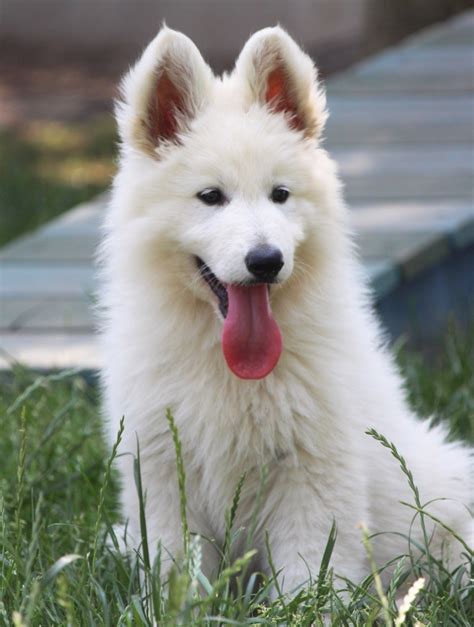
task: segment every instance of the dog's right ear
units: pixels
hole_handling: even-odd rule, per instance
[[[122,100],[117,103],[116,112],[120,135],[125,147],[130,146],[157,157],[160,147],[170,142],[179,143],[179,135],[186,131],[190,122],[205,105],[209,98],[214,78],[211,70],[205,62],[195,44],[183,34],[164,27],[146,49],[138,62],[123,79],[121,87]]]

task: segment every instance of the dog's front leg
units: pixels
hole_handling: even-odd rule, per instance
[[[276,570],[280,571],[279,580],[280,586],[284,593],[293,594],[310,580],[315,581],[319,574],[323,555],[328,542],[333,521],[336,525],[337,535],[330,562],[334,572],[356,580],[364,574],[365,556],[357,521],[365,519],[359,495],[350,490],[340,495],[339,512],[334,510],[335,500],[332,488],[317,481],[314,474],[301,467],[288,467],[277,471],[271,479],[264,514],[264,525],[268,532],[271,554]],[[344,511],[347,506],[347,511],[358,512],[353,521],[348,521]]]

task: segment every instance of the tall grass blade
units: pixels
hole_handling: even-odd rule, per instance
[[[166,409],[166,416],[171,431],[175,449],[178,481],[178,485],[180,500],[180,510],[183,538],[184,555],[186,555],[188,551],[189,541],[189,532],[187,516],[186,483],[186,478],[182,453],[182,447],[177,427],[170,409]]]
[[[112,465],[117,454],[118,448],[121,442],[124,429],[124,417],[122,417],[119,424],[119,429],[112,450],[108,460],[99,494],[99,500],[94,535],[94,541],[92,555],[92,573],[95,573],[98,544],[98,540],[100,533],[100,527],[104,514],[104,508],[106,492],[109,486]]]
[[[422,505],[418,488],[415,483],[412,472],[408,467],[405,459],[398,451],[395,445],[373,428],[366,431],[366,434],[372,437],[390,451],[392,455],[399,463],[401,469],[407,478],[409,486],[413,493],[416,506],[419,511],[420,519],[420,523],[422,531],[425,548],[425,552],[428,559],[428,566],[430,570],[430,580],[432,580],[434,574],[432,568],[433,557],[430,550],[430,542],[427,531],[425,521],[426,512],[424,510]]]
[[[137,437],[137,449],[136,456],[134,460],[134,476],[137,492],[139,504],[139,516],[141,539],[141,546],[144,565],[147,572],[150,572],[151,567],[149,547],[148,544],[148,539],[146,517],[146,496],[143,490],[141,470],[141,462],[139,442]]]
[[[246,473],[243,473],[240,478],[235,489],[230,510],[226,511],[225,518],[226,525],[225,528],[225,534],[219,571],[220,573],[223,567],[230,564],[231,540],[231,536],[236,516],[242,489],[245,481]]]

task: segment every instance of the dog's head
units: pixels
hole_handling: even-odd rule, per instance
[[[122,143],[122,158],[116,186],[120,192],[118,220],[122,228],[130,232],[141,230],[142,238],[138,245],[145,252],[145,242],[151,243],[161,271],[164,266],[180,286],[211,305],[223,322],[223,350],[231,371],[243,378],[261,378],[273,370],[281,351],[281,335],[270,309],[270,298],[296,275],[300,263],[302,272],[308,272],[298,252],[324,221],[327,186],[321,180],[335,177],[333,167],[317,144],[326,119],[325,100],[313,62],[280,27],[264,29],[251,37],[240,54],[232,74],[216,78],[193,43],[184,35],[164,27],[123,81],[123,100],[116,108]],[[329,192],[337,195],[336,185],[332,185]]]

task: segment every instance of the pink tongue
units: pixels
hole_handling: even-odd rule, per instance
[[[268,288],[265,283],[257,286],[246,287],[231,285],[227,285],[228,297],[228,313],[224,323],[222,338],[222,348],[228,366],[235,375],[243,379],[259,379],[264,377],[272,371],[279,359],[282,349],[282,340],[279,328],[272,316],[268,295]]]

